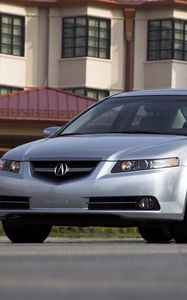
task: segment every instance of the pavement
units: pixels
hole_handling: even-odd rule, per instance
[[[43,299],[64,300],[120,300],[149,299],[154,300],[158,299],[171,300],[186,300],[187,290],[187,245],[171,243],[172,244],[148,244],[140,239],[64,239],[49,238],[44,244],[13,244],[9,242],[5,236],[0,241],[0,300],[18,299],[21,300]]]

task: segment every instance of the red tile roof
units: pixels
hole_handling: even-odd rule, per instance
[[[0,120],[4,119],[8,120],[12,119],[27,120],[68,121],[91,105],[97,101],[86,97],[80,96],[65,92],[61,90],[50,88],[38,88],[34,89],[6,95],[0,96]]]

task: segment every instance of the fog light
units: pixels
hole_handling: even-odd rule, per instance
[[[148,197],[144,197],[146,198],[142,198],[139,203],[140,208],[146,210],[152,210],[156,208],[156,202],[154,198]]]

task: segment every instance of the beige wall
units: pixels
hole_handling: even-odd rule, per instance
[[[63,9],[61,13],[61,17],[73,16],[77,16],[86,15],[107,18],[111,19],[111,25],[112,29],[111,36],[111,58],[108,60],[104,59],[92,58],[76,58],[60,59],[59,65],[60,83],[60,88],[83,87],[87,87],[99,89],[107,89],[111,91],[111,93],[115,93],[123,90],[124,78],[124,42],[123,38],[124,34],[123,29],[123,12],[117,9],[113,9],[100,8],[92,6],[87,7],[79,7],[72,9]],[[57,78],[58,76],[53,69],[53,76]],[[56,65],[56,69],[58,69],[58,65]],[[61,43],[61,37],[60,40]]]
[[[146,61],[147,49],[147,24],[148,20],[167,18],[172,18],[187,19],[187,11],[167,9],[168,10],[163,10],[137,11],[135,19],[135,38],[134,61],[134,90],[140,89],[163,88],[182,88],[187,87],[187,62],[174,60],[152,61]]]
[[[162,60],[164,61],[145,62],[144,65],[144,69],[145,83],[144,88],[148,89],[155,88],[187,88],[187,62],[183,61],[171,60]]]
[[[174,60],[162,60],[164,61],[145,62],[144,65],[144,69],[145,83],[144,88],[146,89],[159,88],[187,88],[187,62]]]
[[[146,61],[147,49],[147,17],[145,12],[136,12],[135,17],[134,41],[134,72],[133,89],[137,90],[145,88],[144,87],[144,80],[145,82],[144,75],[144,62]]]
[[[26,63],[26,59],[23,57],[16,57],[9,55],[0,54],[0,85],[4,85],[20,87],[20,88],[25,87],[25,83]],[[25,16],[26,14],[26,10],[22,7],[12,5],[0,4],[0,12],[9,13],[11,14]]]
[[[59,79],[60,72],[60,68],[59,61],[61,57],[61,41],[62,23],[61,10],[59,9],[55,9],[51,8],[49,12],[49,47],[48,68],[48,86],[56,88],[60,87],[59,86],[60,78]]]
[[[48,78],[48,82],[49,86],[57,88],[69,88],[78,86],[85,86],[85,80],[86,68],[85,59],[80,58],[74,59],[68,59],[62,60],[61,56],[62,46],[62,17],[73,16],[86,15],[87,10],[86,8],[74,7],[75,8],[58,9],[50,8],[49,21],[49,59]]]
[[[112,85],[112,77],[111,79],[112,73],[112,64],[110,60],[105,60],[101,59],[101,62],[99,59],[93,58],[87,58],[86,71],[86,86],[89,87],[93,87],[97,89],[106,89],[110,90]]]
[[[38,13],[38,8],[36,8],[30,7],[32,8],[27,8],[26,23],[25,49],[26,63],[27,61],[26,68],[26,86],[27,88],[31,88],[37,86],[38,80],[38,31],[39,27],[38,26],[38,20],[39,18]]]
[[[114,93],[124,90],[124,52],[125,54],[124,40],[123,11],[119,9],[109,9],[102,7],[91,6],[63,8],[51,8],[25,7],[10,5],[0,4],[0,11],[25,16],[26,25],[25,40],[25,57],[19,57],[0,54],[0,85],[14,86],[24,88],[30,88],[47,85],[56,88],[88,87],[99,89],[107,89]],[[81,58],[61,59],[62,37],[62,17],[73,16],[78,16],[80,15],[87,15],[111,19],[111,56],[110,60],[93,58]]]
[[[38,69],[38,86],[44,86],[46,83],[47,85],[48,75],[48,59],[49,51],[48,47],[49,43],[49,27],[48,20],[49,10],[44,8],[40,8],[39,11],[39,17],[40,15],[38,22],[39,29],[38,30],[38,63],[37,61]]]
[[[111,94],[114,94],[119,92],[124,91],[125,81],[125,61],[126,49],[125,45],[124,28],[124,20],[123,11],[121,10],[113,10],[112,13],[113,13],[111,31],[111,59],[112,63],[111,68],[111,84],[110,88]]]
[[[108,89],[113,94],[124,90],[125,51],[124,30],[124,18],[122,9],[90,5],[86,6],[73,6],[58,8],[50,8],[26,7],[4,4],[0,4],[0,12],[15,14],[25,16],[26,20],[25,45],[25,57],[19,57],[0,54],[0,85],[14,86],[22,88],[29,88],[47,85],[56,88],[62,88],[85,87],[99,89]],[[187,62],[175,61],[159,61],[147,62],[147,24],[148,20],[176,17],[175,18],[187,19],[187,11],[168,9],[154,9],[150,8],[149,10],[137,10],[135,16],[134,41],[133,87],[135,90],[147,88],[186,87],[187,79]],[[72,58],[61,59],[62,43],[62,18],[70,16],[80,16],[85,15],[107,18],[111,19],[111,56],[109,60],[88,57],[84,58]]]
[[[177,9],[173,11],[173,17],[175,18],[184,19],[182,20],[187,19],[187,11],[184,11]]]
[[[16,15],[23,15],[23,17],[26,13],[25,7],[15,5],[11,5],[3,3],[0,3],[0,12],[3,12]]]
[[[172,61],[162,60],[164,61],[153,61],[145,62],[144,65],[144,87],[145,89],[160,88],[170,88],[172,84]]]
[[[60,59],[59,68],[60,69],[59,74],[59,86],[62,88],[83,87],[86,86],[86,67],[87,59],[85,58],[76,58],[72,59],[63,59],[65,60]]]
[[[93,88],[95,84],[98,89],[102,88],[110,90],[110,94],[114,94],[124,90],[124,81],[125,83],[124,74],[125,66],[124,57],[125,53],[124,36],[124,21],[123,10],[118,8],[114,9],[114,8],[99,7],[89,6],[88,9],[88,15],[92,16],[96,16],[105,18],[109,18],[111,21],[111,53],[110,60],[97,59],[92,60],[88,58],[87,71],[87,83],[91,84],[92,81]],[[96,72],[92,72],[92,68],[94,71]],[[96,61],[94,65],[94,60]]]
[[[25,78],[26,66],[26,62],[25,58],[19,57],[15,57],[7,55],[0,54],[0,85],[20,87],[20,88],[24,88],[25,86]]]
[[[172,88],[187,88],[187,62],[183,61],[175,61],[175,59],[172,63]]]
[[[39,9],[35,7],[25,7],[10,5],[0,4],[0,12],[13,14],[25,17],[26,26],[25,35],[25,56],[23,57],[8,55],[0,54],[0,85],[15,86],[15,87],[26,88],[36,87],[44,85],[47,77],[48,48],[48,10],[44,8]]]
[[[181,61],[173,60],[172,65],[172,88],[187,88],[187,62],[183,61]],[[174,18],[178,18],[180,19],[187,20],[187,11],[175,10],[173,14]]]
[[[26,67],[26,87],[29,88],[40,86],[44,86],[47,81],[48,74],[48,34],[49,36],[48,27],[48,9],[32,7],[28,7],[26,14],[26,36],[25,45]]]
[[[154,88],[171,87],[172,80],[171,77],[171,66],[172,66],[171,62],[164,61],[148,62],[146,64],[147,56],[147,30],[148,30],[147,26],[148,20],[167,18],[173,18],[173,9],[164,9],[160,10],[155,8],[155,10],[143,11],[137,11],[135,18],[135,34],[134,41],[135,39],[134,56],[134,84],[133,89],[136,90],[147,88]]]

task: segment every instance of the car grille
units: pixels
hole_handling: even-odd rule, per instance
[[[88,208],[90,210],[159,210],[160,208],[159,204],[156,198],[151,196],[126,196],[122,197],[93,197],[89,199]],[[146,199],[144,198],[148,198],[152,200],[150,207],[143,208],[140,204],[142,199]]]
[[[33,176],[45,180],[50,180],[56,182],[62,182],[79,179],[90,175],[96,167],[98,165],[99,161],[31,161],[31,164],[33,172]],[[64,167],[64,171],[66,168],[66,173],[62,175],[62,174],[59,175],[55,174],[55,169],[61,165],[65,166]]]
[[[30,209],[29,197],[12,196],[0,196],[0,209]]]

